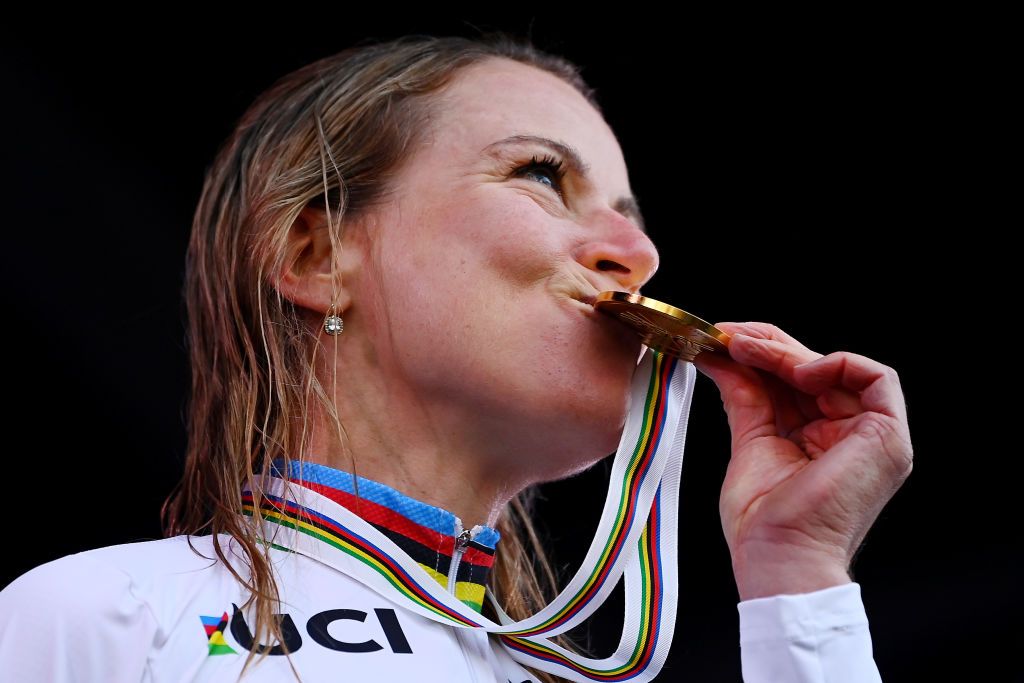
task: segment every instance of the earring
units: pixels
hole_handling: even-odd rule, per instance
[[[337,315],[329,315],[324,322],[324,328],[328,335],[337,335],[343,332],[343,319]]]

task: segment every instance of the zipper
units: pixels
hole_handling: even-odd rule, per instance
[[[479,641],[474,639],[475,633],[470,633],[468,629],[455,628],[453,634],[465,659],[470,677],[471,683],[477,683],[484,680],[492,680],[490,676],[486,676],[481,663],[481,645]],[[455,520],[456,530],[456,537],[452,555],[448,580],[448,591],[454,595],[456,591],[457,573],[461,560],[472,537],[472,530],[463,529],[461,521],[457,516]]]
[[[461,521],[457,517],[455,520],[457,535],[454,546],[448,580],[448,592],[455,594],[456,590],[457,577],[457,573],[460,562],[472,536],[471,530],[463,529]]]

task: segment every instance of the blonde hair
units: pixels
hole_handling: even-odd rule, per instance
[[[164,535],[211,533],[216,554],[251,595],[245,606],[255,601],[254,637],[242,673],[249,667],[261,643],[285,642],[273,613],[280,599],[265,546],[256,541],[259,517],[240,514],[242,485],[251,487],[257,510],[263,494],[261,483],[274,459],[283,459],[285,472],[294,453],[304,458],[310,401],[313,395],[340,434],[345,429],[315,371],[319,329],[302,320],[305,313],[273,288],[273,276],[284,268],[288,230],[304,207],[338,208],[329,230],[335,253],[339,253],[341,216],[356,219],[384,201],[394,189],[389,180],[420,142],[438,103],[435,94],[465,67],[493,58],[507,58],[551,72],[571,84],[600,112],[595,96],[572,63],[507,34],[495,31],[475,38],[411,35],[384,42],[359,44],[295,70],[277,80],[248,107],[206,171],[188,246],[183,294],[188,312],[187,341],[193,378],[187,413],[188,444],[183,477],[162,507]],[[557,578],[531,519],[536,485],[519,493],[502,511],[496,526],[502,537],[487,585],[513,619],[524,619],[552,600],[557,588]],[[242,577],[227,559],[218,534],[228,534],[240,544],[250,576]],[[569,650],[584,651],[564,633],[553,640]],[[534,674],[548,683],[562,679],[536,670]],[[497,621],[487,601],[483,613]],[[297,415],[304,416],[301,430],[294,423]]]

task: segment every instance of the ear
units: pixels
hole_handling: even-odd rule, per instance
[[[350,267],[356,267],[361,260],[355,254],[339,254],[332,251],[326,212],[320,208],[307,206],[300,212],[289,231],[287,238],[286,256],[275,285],[284,297],[296,304],[321,316],[327,316],[333,302],[336,307],[333,313],[340,314],[351,305],[352,291],[345,285],[353,279]],[[332,285],[331,259],[337,260],[339,281]],[[354,249],[355,245],[346,240],[344,247]]]

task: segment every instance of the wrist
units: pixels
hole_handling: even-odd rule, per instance
[[[808,593],[853,582],[845,563],[830,555],[818,555],[806,556],[793,554],[778,556],[743,556],[733,560],[733,570],[741,601],[784,594],[797,594]]]

